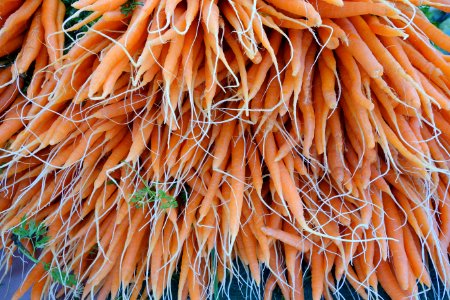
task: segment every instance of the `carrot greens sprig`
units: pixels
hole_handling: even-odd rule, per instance
[[[43,249],[49,240],[51,238],[45,234],[47,234],[47,228],[43,222],[36,224],[36,221],[32,219],[27,221],[27,217],[24,216],[19,226],[18,226],[12,230],[12,234],[16,237],[17,240],[28,239],[32,243],[33,249]],[[23,249],[19,246],[19,250],[23,253]]]
[[[178,206],[178,204],[176,200],[173,196],[169,195],[164,191],[156,188],[155,184],[150,184],[145,181],[133,168],[129,163],[125,162],[124,163],[135,172],[143,183],[144,187],[135,191],[130,201],[137,208],[142,208],[146,204],[153,202],[160,201],[162,209],[174,208]]]
[[[63,271],[57,267],[53,267],[48,263],[42,262],[33,255],[35,254],[29,252],[21,242],[22,239],[27,239],[32,245],[33,252],[37,249],[43,249],[50,239],[51,238],[47,234],[48,229],[43,222],[38,223],[38,225],[34,219],[27,220],[27,216],[23,216],[20,224],[12,230],[12,240],[22,254],[36,264],[42,263],[45,270],[48,271],[54,282],[56,282],[64,286],[69,287],[75,286],[78,282],[75,275]]]
[[[121,13],[125,15],[125,16],[129,16],[135,10],[137,6],[143,6],[143,2],[132,0],[128,0],[126,3],[121,6]]]
[[[47,263],[43,263],[44,267],[45,270],[48,271],[53,280],[58,283],[66,287],[72,287],[76,285],[77,285],[78,281],[75,275],[63,271],[57,267],[51,267],[51,265]]]

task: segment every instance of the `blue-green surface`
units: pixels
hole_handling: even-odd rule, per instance
[[[432,23],[441,30],[448,35],[450,35],[450,13],[446,13],[435,8],[427,6],[422,6],[421,9],[429,20]],[[450,54],[450,53],[449,53],[440,49],[443,53]]]

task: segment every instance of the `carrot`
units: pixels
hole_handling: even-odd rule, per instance
[[[23,34],[19,34],[21,35],[16,35],[16,36],[11,38],[7,43],[7,44],[0,49],[0,56],[5,56],[12,53],[21,47],[25,38],[25,35]]]
[[[366,22],[360,17],[352,17],[350,20],[360,35],[372,52],[377,53],[377,56],[384,68],[386,74],[392,82],[392,84],[395,88],[398,94],[404,98],[407,103],[416,108],[420,107],[419,98],[417,92],[408,80],[399,81],[399,72],[402,78],[409,79],[397,61],[392,56],[371,31]]]
[[[281,260],[281,258],[277,255],[277,251],[275,247],[271,247],[271,258],[269,264],[270,267],[272,272],[276,277],[277,279],[277,283],[281,290],[282,294],[285,299],[290,299],[289,296],[290,294],[288,290],[287,281],[285,277],[284,264]]]
[[[104,281],[102,284],[102,288],[100,290],[97,294],[98,299],[105,300],[106,300],[112,288],[113,276],[108,276]],[[115,298],[115,295],[114,296]]]
[[[39,281],[44,274],[45,272],[43,263],[47,263],[51,262],[52,254],[48,252],[42,259],[42,263],[40,263],[36,264],[28,274],[20,287],[14,294],[11,299],[17,300],[21,298],[25,293],[35,282]]]
[[[349,267],[347,273],[348,271],[348,279],[350,284],[363,299],[368,299],[368,296],[364,290],[364,289],[361,288],[360,283],[356,280],[357,276],[355,273],[355,270],[354,272],[353,267]]]
[[[340,26],[347,34],[347,37],[349,41],[349,45],[343,47],[350,52],[355,59],[367,73],[371,77],[381,77],[383,74],[383,66],[379,63],[377,59],[366,44],[362,40],[358,33],[354,27],[348,19],[341,18],[335,20],[336,24]]]
[[[77,0],[79,1],[75,1],[72,5],[74,8],[79,9],[84,8],[84,7],[89,5],[95,2],[97,0]]]
[[[401,226],[400,222],[401,218],[398,212],[394,202],[389,197],[384,197],[383,202],[384,207],[386,214],[385,222],[386,224],[386,231],[389,236],[395,239],[397,241],[390,240],[389,243],[390,250],[392,251],[392,257],[394,268],[394,272],[398,282],[400,286],[403,290],[406,290],[408,286],[408,271],[407,267],[408,263],[404,245],[404,237],[402,231],[400,230]]]
[[[269,157],[268,153],[276,153],[276,145],[274,137],[272,133],[270,133],[263,139],[260,135],[256,135],[256,140],[257,142],[263,157],[264,158],[268,168],[271,175],[271,178],[273,182],[278,194],[282,194],[281,180],[279,167],[279,163],[275,161],[270,157]]]
[[[272,295],[274,290],[276,286],[276,277],[272,274],[271,273],[266,281],[264,291],[264,300],[268,300],[272,299]]]
[[[127,134],[120,143],[122,147],[118,147],[113,150],[108,158],[105,162],[99,175],[96,179],[94,183],[94,189],[98,189],[106,180],[108,171],[115,166],[122,160],[125,158],[129,151],[128,146],[131,142],[131,135]]]
[[[37,114],[43,106],[47,105],[48,104],[48,100],[52,90],[55,88],[56,84],[56,80],[52,80],[46,81],[44,78],[44,85],[43,85],[39,95],[36,100],[32,103],[32,107],[29,112],[28,116],[33,116]],[[52,113],[48,112],[41,113],[41,114],[45,115],[49,115]]]
[[[15,11],[22,5],[24,1],[22,0],[17,1],[15,0],[4,0],[0,5],[0,27],[2,27],[7,20],[10,15]]]
[[[262,195],[261,194],[263,184],[263,180],[261,166],[261,162],[260,155],[258,150],[255,146],[253,142],[250,141],[247,145],[247,161],[250,171],[252,178],[253,185],[258,195]]]
[[[396,279],[391,268],[388,263],[384,261],[380,261],[377,270],[377,277],[381,285],[388,295],[393,299],[404,299],[408,297],[405,291],[402,290],[398,284]]]
[[[242,203],[244,200],[245,176],[244,160],[245,156],[245,146],[244,142],[243,137],[237,137],[236,146],[231,155],[231,163],[229,172],[231,177],[231,183],[230,181],[231,188],[229,209],[230,211],[230,234],[232,241],[237,236],[239,229],[241,217],[242,209]]]
[[[40,299],[41,296],[44,291],[45,286],[47,282],[46,281],[47,278],[42,278],[34,284],[31,290],[31,294],[30,295],[31,299]]]
[[[399,14],[398,10],[385,4],[368,2],[344,1],[343,6],[339,7],[325,2],[326,1],[317,1],[317,0],[313,2],[313,6],[316,7],[318,12],[322,18],[330,18],[334,19],[341,18],[346,18],[356,16],[366,15],[370,14],[383,17],[386,16],[391,18],[395,17]]]
[[[30,0],[24,2],[21,7],[8,17],[6,21],[0,30],[0,44],[5,46],[10,39],[16,34],[17,34],[17,30],[25,29],[24,25],[33,14],[38,8],[41,4],[42,0]]]
[[[191,246],[187,248],[189,249],[188,255],[189,259],[189,264],[188,281],[187,279],[188,283],[189,294],[192,299],[201,299],[200,293],[201,294],[200,286],[198,276],[195,275],[198,274],[198,269],[194,274],[194,269],[196,264],[194,262],[194,258],[195,256],[193,252],[194,250],[192,244]]]
[[[189,257],[188,259],[189,252],[187,248],[188,246],[188,242],[186,242],[183,247],[181,261],[180,271],[180,275],[178,293],[178,299],[181,299],[181,297],[183,293],[183,288],[186,284],[187,279],[189,274]]]
[[[133,93],[130,97],[119,102],[105,106],[93,114],[94,117],[101,119],[106,119],[113,118],[119,116],[138,110],[146,105],[147,97],[139,95],[133,95]]]
[[[271,4],[280,9],[291,12],[293,14],[300,16],[305,17],[313,24],[315,24],[311,26],[319,26],[321,23],[321,14],[316,11],[313,5],[307,2],[300,0],[295,0],[290,3],[285,2],[276,0],[268,0],[267,2],[271,3]]]
[[[218,169],[223,163],[229,149],[229,144],[230,144],[237,121],[237,119],[232,116],[225,116],[224,123],[220,129],[220,133],[215,143],[213,169]]]
[[[420,168],[424,165],[423,164],[422,161],[409,151],[406,148],[401,142],[392,130],[387,125],[381,118],[380,114],[377,108],[375,108],[375,115],[377,116],[377,120],[382,124],[380,124],[383,130],[386,135],[386,137],[393,146],[412,163],[416,166]]]
[[[420,29],[431,41],[444,50],[450,51],[450,38],[445,33],[435,26],[423,15],[417,11],[413,13],[410,9],[402,9],[402,11],[407,17],[411,19],[413,23],[419,27]]]
[[[60,56],[57,48],[58,46],[58,37],[56,32],[58,31],[56,20],[59,5],[59,1],[55,0],[43,0],[42,9],[42,19],[41,17],[43,27],[45,31],[46,39],[45,40],[49,56],[49,59],[52,64],[56,63]]]
[[[316,300],[320,300],[322,297],[324,286],[325,274],[323,268],[323,255],[319,252],[319,248],[314,245],[311,250],[311,266],[312,288],[312,299]]]
[[[100,1],[95,1],[95,2],[83,7],[84,9],[88,10],[104,12],[110,10],[114,10],[116,9],[125,3],[127,2],[124,0],[111,1],[99,0]]]
[[[262,229],[265,223],[265,219],[263,216],[267,213],[261,201],[259,196],[253,192],[248,196],[252,199],[251,204],[255,212],[252,216],[252,221],[254,225],[254,232],[259,244],[260,249],[262,258],[264,262],[268,263],[270,255],[269,243]]]
[[[92,274],[87,283],[87,285],[95,286],[110,273],[114,266],[114,264],[119,255],[122,253],[124,244],[121,242],[124,237],[126,233],[127,226],[126,222],[121,224],[117,225],[117,232],[114,234],[107,251],[106,255],[109,259],[104,261],[98,271]]]
[[[255,280],[256,284],[259,285],[261,281],[259,264],[257,260],[256,253],[256,239],[251,230],[250,227],[249,223],[247,223],[243,226],[242,233],[243,238],[245,241],[245,246],[244,248],[251,272],[253,280]]]
[[[328,65],[327,60],[334,60],[334,54],[325,50],[320,57],[318,62],[318,66],[320,74],[321,84],[321,89],[325,102],[330,109],[334,109],[337,104],[337,98],[335,90],[336,80],[336,76],[335,63],[331,63],[334,67],[332,70]]]
[[[345,86],[356,103],[360,107],[372,110],[374,105],[364,94],[362,90],[361,74],[355,61],[348,50],[349,49],[340,48],[335,51],[339,59],[338,65],[341,72],[340,78],[341,78]]]
[[[105,41],[105,37],[97,33],[98,32],[88,31],[69,51],[65,56],[69,61],[75,61],[82,56],[87,54],[92,51],[96,44],[100,44]],[[117,37],[113,32],[122,28],[124,24],[119,20],[105,20],[105,16],[96,23],[91,28],[98,31],[109,37]],[[109,40],[108,42],[104,45],[109,45]],[[99,50],[99,51],[106,47],[104,46]],[[123,17],[123,13],[119,15]]]
[[[328,26],[332,29],[332,36],[339,39],[339,40],[343,42],[343,44],[348,45],[349,42],[347,37],[347,33],[332,20],[327,18],[324,18],[323,21],[323,25]]]
[[[282,38],[280,34],[272,34],[268,43],[270,46],[271,51],[268,50],[263,57],[261,63],[258,65],[253,65],[248,72],[248,78],[250,91],[249,94],[249,98],[252,99],[257,93],[260,89],[263,83],[268,72],[272,66],[273,60],[272,62],[272,57],[275,53],[277,53],[280,47]],[[271,55],[272,51],[272,56]]]
[[[217,191],[219,190],[220,182],[222,178],[222,172],[213,170],[211,179],[208,185],[207,192],[200,206],[199,212],[199,216],[198,221],[200,222],[207,215],[211,208],[212,204],[217,196]],[[229,158],[231,154],[228,150],[225,158],[220,166],[219,170],[224,168],[227,163]]]
[[[140,155],[141,155],[149,141],[151,133],[153,129],[154,125],[150,119],[153,116],[148,111],[140,123],[136,120],[133,124],[133,134],[132,138],[133,142],[131,145],[130,150],[125,161],[136,161]]]
[[[328,48],[329,49],[336,49],[338,46],[339,48],[339,41],[337,37],[333,36],[331,31],[327,28],[323,27],[319,27],[318,32],[321,42],[321,44]]]
[[[448,97],[446,97],[444,92],[433,84],[420,72],[416,72],[419,78],[418,82],[422,83],[422,86],[427,94],[432,97],[433,102],[437,104],[440,108],[442,108],[446,110],[450,109],[450,102],[448,101]]]
[[[19,92],[19,88],[16,84],[12,84],[7,87],[7,89],[0,94],[0,114],[1,114],[15,101],[17,96]]]
[[[261,227],[262,231],[267,235],[273,238],[277,239],[290,246],[302,252],[306,252],[310,250],[312,245],[311,244],[307,239],[300,237],[297,235],[280,230],[268,227]]]
[[[96,139],[100,138],[101,134],[94,134],[92,129],[88,130],[87,135],[83,138],[81,138],[81,140],[74,150],[66,160],[64,165],[67,166],[71,165],[80,160],[88,150],[90,145],[94,143]]]
[[[66,7],[64,3],[60,2],[59,1],[58,10],[56,16],[56,28],[60,30],[63,26],[64,19],[66,11]],[[64,34],[63,32],[59,32],[57,36],[57,50],[59,51],[59,55],[63,56],[62,55],[62,53],[64,49]]]
[[[416,237],[412,233],[408,226],[404,226],[403,229],[405,246],[404,247],[413,273],[416,278],[427,286],[431,286],[431,279],[429,274],[425,266],[422,261],[422,256],[417,247],[420,243]]]
[[[42,84],[45,78],[45,74],[43,70],[47,64],[47,51],[44,47],[40,47],[40,50],[35,60],[35,64],[34,69],[33,76],[29,85],[27,89],[27,97],[32,98],[33,98],[38,95],[42,86]]]
[[[380,19],[375,16],[371,15],[366,15],[368,16],[364,16],[364,18],[372,31],[377,35],[389,37],[405,37],[405,34],[400,30],[389,26],[385,24],[381,23]]]
[[[294,264],[292,271],[291,270],[290,275],[291,273],[293,278],[291,280],[292,282],[290,283],[293,288],[292,295],[292,299],[297,299],[302,300],[304,299],[303,278],[301,266],[301,262],[300,258],[293,257],[291,258],[294,259],[293,265]],[[289,256],[293,256],[287,254],[287,249],[285,255],[286,259],[286,263],[289,273],[288,261]],[[284,246],[287,247],[289,246]]]
[[[146,24],[150,14],[151,14],[158,3],[157,0],[146,1],[143,7],[140,7],[137,11],[137,15],[130,24],[126,33],[119,39],[118,43],[113,46],[103,58],[101,62],[92,75],[89,87],[89,97],[92,98],[97,92],[103,84],[106,79],[105,74],[108,74],[116,63],[126,56],[122,48],[123,47],[128,50],[136,44],[146,28]],[[106,95],[102,95],[103,99]],[[130,36],[132,39],[128,40]]]
[[[303,115],[304,132],[303,147],[303,156],[309,157],[310,153],[310,149],[312,145],[314,137],[315,123],[315,114],[314,109],[312,103],[312,91],[311,87],[314,76],[314,70],[313,65],[315,58],[316,47],[313,44],[308,50],[305,59],[305,72],[303,78],[303,87],[300,96],[301,101],[299,103],[299,107]]]
[[[322,86],[320,76],[316,74],[316,84],[313,88],[313,95],[315,99],[313,104],[316,115],[315,119],[316,119],[314,138],[317,151],[319,155],[325,153],[326,143],[326,123],[329,109],[326,105],[325,101],[322,94],[321,87]]]
[[[5,117],[0,125],[0,145],[3,145],[25,125],[21,117],[22,115],[26,115],[30,107],[29,105],[20,104],[12,107],[7,113]]]
[[[410,44],[400,40],[400,44],[401,44],[411,63],[419,70],[426,75],[436,77],[434,76],[439,76],[443,74],[441,68],[437,67],[433,61],[429,59],[427,55],[425,56],[419,51]]]

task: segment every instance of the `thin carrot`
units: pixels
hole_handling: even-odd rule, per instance
[[[362,2],[350,1],[344,1],[343,6],[339,7],[325,2],[326,1],[318,1],[316,0],[313,6],[316,7],[318,12],[322,18],[330,18],[334,19],[339,18],[344,18],[371,14],[383,17],[385,16],[390,17],[395,17],[399,14],[398,10],[383,3]]]
[[[243,137],[238,137],[238,139],[236,142],[236,146],[233,151],[231,155],[231,162],[230,169],[231,183],[230,181],[231,188],[229,209],[230,211],[230,235],[233,240],[237,236],[239,229],[241,217],[242,209],[242,203],[244,200],[245,176],[245,168],[243,167],[245,160],[244,161],[245,153],[245,146],[244,142]]]
[[[282,1],[272,0],[267,1],[276,7],[300,16],[305,17],[314,25],[312,26],[317,26],[321,24],[321,14],[316,11],[313,5],[307,2],[301,0],[297,0],[290,2],[292,3],[287,3]]]
[[[314,245],[311,250],[311,266],[312,288],[312,299],[316,300],[320,300],[322,297],[324,286],[325,274],[323,268],[323,254],[319,253],[319,248]]]
[[[310,250],[312,245],[311,244],[308,240],[297,235],[280,230],[271,228],[269,227],[263,227],[262,230],[265,234],[270,236],[273,238],[277,239],[298,250],[302,252],[306,252]]]
[[[406,290],[408,286],[408,270],[406,266],[408,265],[407,256],[405,250],[404,237],[402,231],[400,231],[401,226],[400,222],[401,218],[394,203],[391,199],[387,197],[383,197],[383,203],[386,214],[385,220],[386,226],[386,231],[389,236],[396,240],[389,240],[389,246],[392,253],[392,257],[394,268],[394,272],[396,276],[398,282],[400,286],[403,290]]]

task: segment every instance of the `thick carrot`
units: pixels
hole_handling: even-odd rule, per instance
[[[18,55],[16,59],[16,66],[18,70],[19,74],[26,72],[33,61],[35,60],[39,53],[44,39],[44,31],[42,26],[41,17],[41,10],[39,9],[35,14],[32,21],[23,45],[22,49]]]
[[[4,0],[0,5],[0,27],[2,27],[7,20],[10,15],[14,12],[23,4],[24,0]]]
[[[8,17],[5,23],[0,30],[0,45],[6,45],[9,40],[13,37],[13,35],[17,34],[17,30],[25,29],[24,25],[33,14],[38,8],[41,4],[42,0],[30,0],[24,2],[21,7]]]
[[[46,39],[45,41],[49,56],[49,59],[52,64],[55,64],[58,59],[59,59],[61,50],[57,49],[58,47],[58,37],[56,32],[60,29],[57,28],[56,20],[58,11],[59,4],[59,0],[43,0],[42,11],[42,19],[41,17],[43,27],[45,31]]]
[[[0,50],[0,56],[5,56],[12,53],[21,47],[25,38],[25,36],[24,34],[20,34],[13,37],[7,42],[5,46],[3,46]]]

